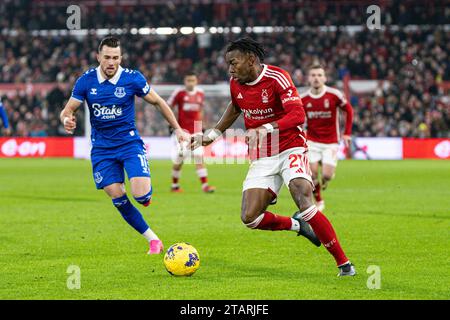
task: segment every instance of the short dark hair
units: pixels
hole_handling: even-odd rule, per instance
[[[234,50],[237,50],[244,53],[252,53],[257,57],[258,57],[261,62],[263,62],[265,57],[265,51],[262,45],[258,42],[248,37],[245,37],[231,42],[228,46],[226,50],[227,53]]]
[[[190,70],[188,71],[184,74],[184,77],[193,76],[197,76],[197,75],[194,71]]]
[[[98,52],[100,52],[105,45],[109,47],[115,48],[120,46],[120,40],[117,38],[112,36],[108,36],[104,38],[103,38],[100,43],[98,48]]]
[[[317,69],[321,69],[325,70],[325,68],[322,64],[318,63],[314,63],[310,65],[308,69],[308,70]]]

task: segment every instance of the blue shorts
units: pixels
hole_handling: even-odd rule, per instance
[[[145,146],[142,140],[137,140],[115,148],[97,148],[93,147],[91,153],[91,159],[93,171],[93,176],[97,189],[102,189],[107,186],[114,183],[123,183],[125,179],[124,169],[125,170],[129,179],[136,177],[150,177],[150,172],[146,154]]]

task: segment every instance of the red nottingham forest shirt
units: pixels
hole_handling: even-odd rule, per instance
[[[338,143],[340,138],[339,127],[339,110],[345,111],[346,113],[345,135],[351,135],[352,130],[353,112],[352,107],[345,97],[343,93],[337,89],[326,86],[325,85],[323,91],[317,95],[312,94],[311,90],[309,90],[301,95],[301,96],[307,119],[307,139],[311,141],[328,144]]]
[[[305,114],[302,105],[301,99],[296,89],[288,72],[275,66],[262,64],[263,68],[257,79],[250,83],[242,84],[232,78],[230,81],[230,91],[233,105],[238,108],[243,112],[246,129],[253,129],[272,122],[277,122],[279,134],[278,154],[290,148],[301,147],[307,148],[305,134],[302,130],[301,126],[305,120]],[[275,155],[278,151],[270,146],[271,142],[269,138],[267,156]]]
[[[202,121],[202,108],[203,110],[205,96],[203,90],[197,88],[190,92],[184,89],[178,89],[174,91],[167,101],[170,106],[178,108],[178,121],[182,129],[188,130],[187,131],[192,134],[201,131],[200,121]],[[194,129],[195,122],[200,122],[196,124],[200,127]]]

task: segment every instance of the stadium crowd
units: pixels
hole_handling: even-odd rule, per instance
[[[120,0],[110,1],[106,4],[99,1],[77,0],[83,16],[81,28],[110,28],[119,26],[123,28],[142,27],[220,26],[244,26],[265,25],[289,26],[348,25],[364,25],[367,18],[366,8],[375,3],[365,0],[328,1],[322,0],[318,1],[310,0],[296,1],[242,0],[234,1],[230,0],[214,1],[210,0],[192,1],[182,0],[163,1],[147,0],[125,1],[121,4]],[[66,29],[67,8],[73,1],[42,0],[38,1],[26,0],[4,0],[0,5],[0,13],[3,18],[0,21],[1,28],[10,29],[23,28],[27,30],[48,29]],[[383,13],[383,24],[396,24],[400,25],[415,24],[448,24],[450,20],[450,9],[446,0],[435,0],[431,1],[411,0],[402,1],[392,0],[376,1]],[[140,10],[135,10],[138,5]]]
[[[448,137],[450,129],[450,102],[440,85],[445,81],[450,81],[450,33],[441,25],[431,27],[390,29],[371,31],[365,30],[352,32],[342,29],[324,31],[308,26],[294,32],[251,34],[255,39],[263,43],[267,51],[266,63],[277,65],[289,71],[297,87],[307,86],[306,71],[311,62],[319,61],[326,65],[329,82],[332,86],[347,74],[353,79],[388,80],[389,87],[380,86],[374,94],[352,95],[351,100],[355,109],[354,134],[358,136],[371,136]],[[51,82],[59,83],[46,97],[39,93],[30,96],[23,93],[8,97],[4,102],[14,135],[25,136],[60,135],[64,134],[56,116],[70,95],[70,90],[76,78],[84,71],[96,65],[95,50],[100,39],[92,34],[85,37],[59,36],[31,36],[28,31],[20,30],[14,35],[0,32],[0,83],[34,83]],[[152,35],[129,35],[122,42],[125,66],[138,69],[154,84],[181,83],[183,74],[190,69],[196,71],[201,84],[228,82],[227,66],[224,60],[224,48],[229,41],[241,36],[233,33],[221,34],[162,36]],[[168,131],[155,111],[137,102],[137,126],[143,135],[166,135]],[[226,99],[207,97],[205,127],[215,122],[227,103]],[[1,21],[2,28],[25,26],[19,18],[35,11],[31,10],[22,14],[7,15],[7,19]],[[190,10],[210,12],[207,22],[216,23],[216,10],[211,10],[212,2],[195,4]],[[12,3],[29,1],[6,1],[0,5],[1,11],[9,12]],[[404,16],[413,16],[418,23],[423,19],[414,7]],[[425,21],[436,13],[436,6],[427,6]],[[391,12],[394,21],[400,21],[401,5]],[[39,23],[46,23],[45,14],[51,15],[52,9],[45,13]],[[83,124],[77,128],[76,134],[83,135]],[[187,6],[180,2],[177,6],[177,12]],[[448,19],[447,8],[439,14]],[[259,5],[267,5],[267,1],[255,1]],[[232,8],[234,4],[224,1]],[[292,6],[292,1],[283,4]],[[171,5],[164,4],[168,11]],[[326,6],[324,13],[332,7]],[[238,13],[232,17],[240,19]]]

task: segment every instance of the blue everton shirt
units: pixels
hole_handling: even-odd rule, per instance
[[[141,97],[146,95],[150,92],[150,87],[145,78],[139,71],[123,68],[119,66],[118,70],[112,79],[105,79],[100,72],[100,67],[88,70],[77,80],[72,93],[72,98],[82,102],[86,100],[89,110],[92,130],[91,137],[93,147],[112,148],[125,144],[131,141],[140,139],[135,124],[135,111],[134,102],[135,96]]]
[[[2,120],[4,128],[8,129],[9,128],[9,124],[7,115],[3,105],[1,101],[0,103],[0,116]]]

